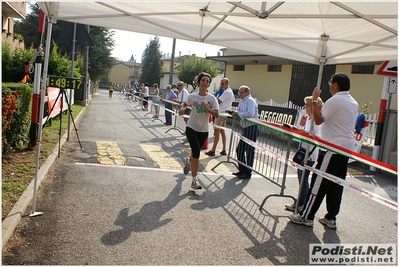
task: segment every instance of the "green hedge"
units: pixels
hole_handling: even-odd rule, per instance
[[[31,122],[32,102],[33,88],[33,84],[11,83],[2,83],[2,109],[3,113],[2,120],[2,148],[4,152],[11,148],[24,146],[29,140],[29,133]]]

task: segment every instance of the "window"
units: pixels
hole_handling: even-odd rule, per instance
[[[234,71],[245,71],[245,65],[234,65],[233,70]]]
[[[374,65],[352,65],[352,74],[373,74],[374,72]]]
[[[268,65],[268,72],[281,72],[282,70],[282,65]]]

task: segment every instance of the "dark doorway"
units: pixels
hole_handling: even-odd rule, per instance
[[[317,80],[319,71],[319,65],[293,65],[289,97],[289,101],[290,101],[297,105],[301,106],[305,105],[303,99],[307,96],[313,95],[312,93],[317,84]],[[321,97],[324,102],[331,97],[329,90],[328,82],[331,76],[335,73],[336,65],[325,65],[322,78],[321,89],[322,90]]]

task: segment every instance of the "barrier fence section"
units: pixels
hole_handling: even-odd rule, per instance
[[[257,131],[259,128],[259,135],[255,143],[242,135],[243,129],[240,125],[240,119],[234,116],[234,118],[227,114],[219,114],[219,116],[228,116],[227,125],[230,127],[225,129],[231,131],[229,147],[227,155],[227,161],[223,161],[217,164],[212,170],[216,169],[221,163],[233,163],[238,169],[238,164],[243,165],[252,170],[253,173],[256,173],[281,188],[279,194],[268,195],[262,204],[271,196],[288,197],[294,200],[297,198],[284,194],[288,165],[284,162],[277,160],[280,158],[288,158],[292,149],[291,148],[293,139],[287,136],[278,134],[274,131],[265,127],[251,127],[251,130]],[[247,156],[251,153],[251,149],[246,149],[242,150],[242,145],[238,148],[237,148],[240,142],[244,142],[249,146],[251,146],[254,154],[252,167],[239,160],[241,154],[245,153]],[[247,122],[254,126],[256,125],[251,122]]]
[[[152,120],[153,121],[158,120],[162,122],[163,122],[162,119],[159,118],[160,110],[160,97],[158,96],[153,95],[149,95],[149,98],[147,102],[149,104],[151,97],[151,103],[150,107],[147,111],[147,113],[143,116],[152,115],[153,115]]]
[[[178,113],[181,108],[182,105],[179,103],[171,100],[167,100],[163,98],[161,98],[161,101],[164,102],[164,106],[165,112],[170,112],[174,118],[173,127],[168,129],[165,133],[167,133],[172,130],[176,130],[180,132],[182,135],[186,131],[177,126],[177,123],[180,117]]]
[[[143,106],[143,102],[144,98],[143,99],[143,95],[140,91],[140,93],[138,93],[138,96],[137,94],[135,101],[137,98],[137,104],[132,108],[137,108],[138,110],[142,110]],[[135,98],[135,96],[132,97]]]

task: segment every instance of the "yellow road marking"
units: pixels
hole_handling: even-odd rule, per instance
[[[98,160],[100,164],[109,165],[116,165],[121,166],[125,165],[126,161],[126,160],[121,150],[116,142],[102,141],[96,141],[97,150],[98,156]]]
[[[181,170],[183,166],[161,148],[160,146],[152,145],[144,145],[140,144],[141,147],[161,169]]]
[[[96,141],[97,150],[99,163],[105,165],[113,165],[124,166],[126,163],[126,159],[123,155],[121,150],[116,142],[104,141]],[[178,160],[174,158],[166,152],[159,146],[155,145],[146,145],[140,144],[141,148],[147,153],[157,166],[158,165],[161,169],[176,170],[181,170],[183,166],[183,162]],[[203,172],[212,172],[212,168],[220,162],[218,160],[201,153],[200,156],[200,163],[204,168]],[[214,170],[218,173],[229,173],[231,172],[225,164],[221,164]],[[182,149],[189,155],[191,150],[187,148]]]

